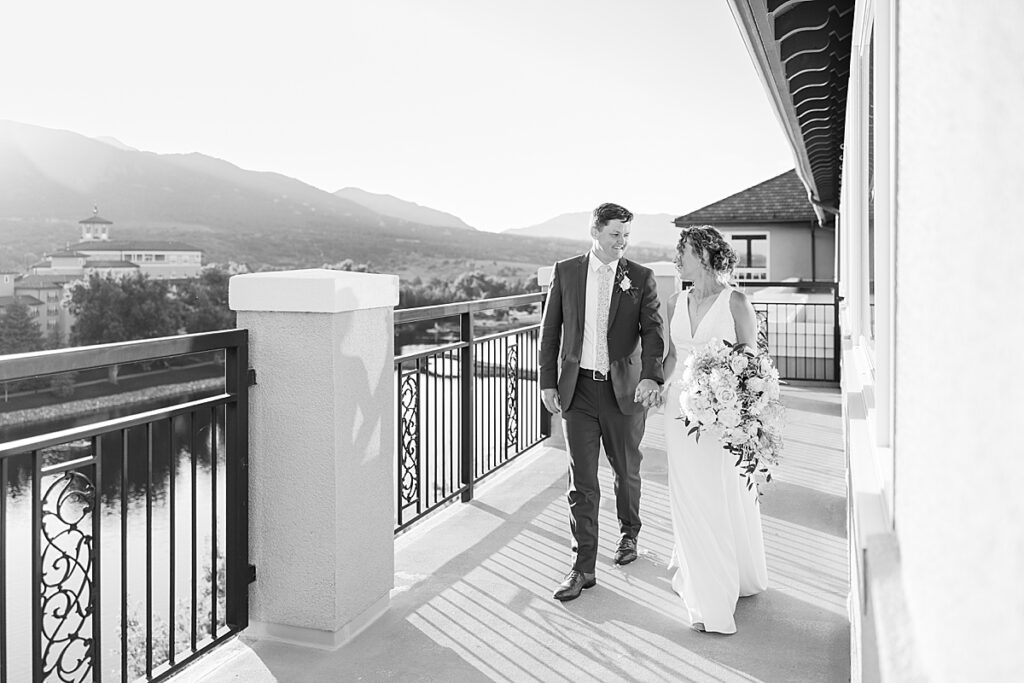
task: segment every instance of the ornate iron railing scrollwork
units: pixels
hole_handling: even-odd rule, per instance
[[[94,621],[96,594],[94,579],[94,539],[92,535],[93,515],[99,514],[96,504],[97,491],[94,483],[82,471],[70,470],[61,474],[47,486],[40,500],[41,568],[38,587],[42,613],[41,633],[42,673],[44,679],[73,683],[90,679],[95,665],[94,636],[99,627]]]
[[[415,367],[409,370],[403,369],[400,375],[400,422],[399,429],[401,454],[399,480],[400,507],[408,507],[419,500],[419,469],[418,465],[419,451],[419,368],[417,362]]]
[[[518,446],[519,436],[518,403],[518,389],[519,369],[518,344],[512,343],[507,346],[506,353],[506,449],[515,452]]]

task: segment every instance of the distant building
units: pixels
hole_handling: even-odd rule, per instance
[[[63,303],[66,285],[77,278],[60,275],[26,275],[19,278],[13,282],[13,295],[33,301],[29,304],[39,325],[41,333],[48,337],[59,334],[62,340],[66,340],[73,317]]]
[[[98,215],[98,208],[94,207],[92,215],[80,221],[82,241],[45,255],[42,260],[29,267],[29,273],[8,282],[2,279],[15,274],[0,273],[0,303],[8,286],[11,291],[7,296],[27,297],[26,301],[37,317],[42,333],[48,336],[58,334],[63,342],[68,339],[74,319],[65,304],[70,288],[77,282],[86,280],[92,275],[118,278],[139,274],[155,279],[180,280],[198,277],[202,268],[202,250],[181,242],[157,240],[110,240],[110,227],[114,224]]]
[[[754,281],[815,280],[833,281],[834,275],[835,226],[821,227],[808,197],[806,189],[793,169],[766,181],[675,219],[674,224],[679,227],[706,224],[714,225],[730,238],[739,258],[735,274],[737,279]]]
[[[30,315],[37,320],[42,334],[46,332],[45,322],[45,301],[26,293],[15,293],[15,285],[18,274],[14,272],[0,272],[0,316],[3,316],[7,305],[16,301],[20,301],[28,307]]]
[[[98,209],[94,207],[93,215],[79,222],[81,229],[81,241],[62,250],[44,255],[43,261],[32,265],[29,272],[36,275],[66,275],[84,279],[95,273],[104,276],[121,277],[138,273],[154,279],[186,279],[198,276],[202,268],[202,250],[182,242],[159,240],[110,240],[110,227],[113,223],[99,216]]]

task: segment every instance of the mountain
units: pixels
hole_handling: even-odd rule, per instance
[[[631,234],[632,246],[637,247],[674,248],[678,239],[679,232],[672,222],[676,215],[663,214],[635,214],[632,223]],[[591,217],[591,212],[574,212],[560,215],[536,225],[506,230],[502,233],[521,236],[548,237],[589,240],[588,228]]]
[[[397,198],[391,195],[371,193],[354,187],[348,187],[334,192],[335,195],[359,204],[381,215],[400,219],[423,225],[464,229],[474,229],[459,218],[451,214]]]
[[[100,136],[93,139],[100,141],[110,145],[118,149],[132,151],[140,151],[128,145],[115,138],[108,136]]]
[[[375,270],[410,277],[451,277],[472,269],[519,279],[535,272],[536,267],[579,252],[581,243],[428,225],[379,213],[359,203],[277,173],[245,170],[231,163],[202,154],[160,154],[123,148],[74,133],[0,120],[0,270],[21,270],[47,252],[79,241],[79,223],[96,205],[101,216],[113,222],[110,233],[114,239],[178,240],[203,249],[205,262],[242,262],[254,268],[308,268],[347,260],[368,264]],[[649,260],[660,260],[661,254],[652,251]]]

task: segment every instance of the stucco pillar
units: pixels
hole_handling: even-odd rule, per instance
[[[249,560],[256,565],[256,582],[250,586],[250,626],[245,635],[330,649],[337,648],[386,611],[394,578],[394,473],[393,308],[398,302],[398,276],[315,269],[238,275],[230,280],[229,303],[238,316],[237,327],[249,329],[249,359],[256,372],[256,385],[250,389]]]

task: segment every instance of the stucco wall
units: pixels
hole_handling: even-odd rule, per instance
[[[1019,469],[1024,450],[1018,429],[1024,409],[1022,397],[1021,341],[1024,336],[1024,268],[1020,267],[1024,240],[1013,216],[1024,185],[1024,128],[1019,124],[1024,105],[1024,44],[1018,34],[1024,22],[1024,3],[1014,0],[973,3],[936,0],[926,3],[898,3],[896,314],[895,403],[895,522],[902,554],[903,576],[921,659],[933,680],[966,681],[1020,680],[1024,666],[1024,506]]]
[[[732,234],[766,232],[770,233],[770,278],[775,281],[790,278],[812,279],[811,237],[809,223],[720,224],[716,225],[723,233]],[[816,266],[818,280],[831,280],[834,269],[834,232],[817,228],[815,239],[818,261]]]

